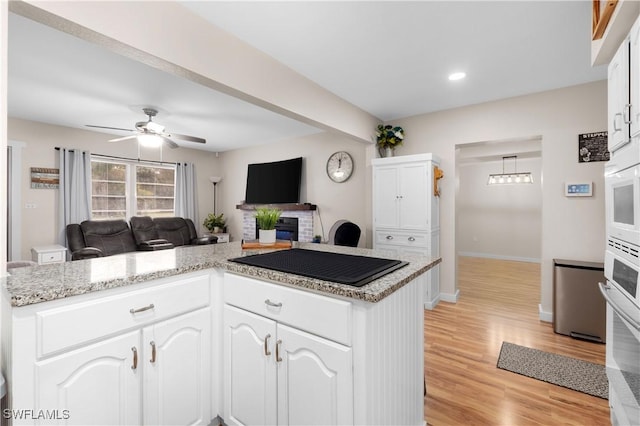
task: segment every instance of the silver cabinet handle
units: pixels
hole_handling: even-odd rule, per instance
[[[268,306],[278,308],[282,307],[282,303],[281,302],[277,303],[275,303],[271,301],[268,299],[266,299],[264,303]]]
[[[149,305],[141,308],[131,308],[129,312],[132,314],[137,314],[135,313],[143,312],[149,310],[154,309],[154,305],[153,303]]]
[[[631,124],[631,104],[627,104],[626,103],[625,108],[623,111],[623,122],[626,124]],[[627,113],[628,111],[628,115]]]
[[[152,364],[156,362],[156,346],[155,341],[151,341],[150,343],[151,349],[151,356],[150,363],[152,363]]]
[[[411,236],[409,238],[408,236],[408,241],[413,242],[415,241],[415,237]]]
[[[264,350],[265,356],[270,356],[271,354],[271,353],[268,349],[268,341],[271,336],[270,334],[267,334],[264,339]]]
[[[138,361],[137,349],[136,347],[132,347],[131,349],[133,353],[133,363],[131,367],[132,370],[136,370]]]
[[[394,237],[391,235],[387,235],[386,238],[388,240],[393,240]]]
[[[282,359],[280,356],[280,345],[282,342],[283,341],[279,339],[276,343],[276,361],[281,363]]]
[[[621,131],[622,129],[617,127],[617,117],[622,117],[622,113],[615,113],[613,119],[613,125],[614,133],[618,131]]]

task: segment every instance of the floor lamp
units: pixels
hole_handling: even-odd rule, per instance
[[[213,210],[214,216],[216,213],[216,186],[222,179],[222,177],[216,176],[212,176],[211,175],[210,180],[213,184],[214,188],[213,193]]]

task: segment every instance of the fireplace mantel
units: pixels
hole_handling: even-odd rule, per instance
[[[236,205],[236,209],[251,211],[261,207],[271,208],[275,208],[279,209],[283,211],[303,211],[316,210],[318,205],[307,203],[283,203],[281,204],[240,204]]]

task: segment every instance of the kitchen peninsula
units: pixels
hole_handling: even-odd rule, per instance
[[[239,241],[228,244],[184,247],[156,252],[137,252],[109,257],[15,269],[2,282],[2,370],[8,385],[5,415],[15,424],[207,424],[218,416],[228,424],[423,424],[423,288],[426,272],[441,261],[418,256],[403,258],[409,264],[359,288],[237,263],[228,260],[264,252],[242,250]],[[298,243],[298,248],[371,257],[385,257],[373,250],[304,243]]]

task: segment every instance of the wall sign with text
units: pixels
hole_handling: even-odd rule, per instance
[[[580,163],[587,162],[604,161],[608,161],[610,157],[607,142],[607,131],[599,132],[580,134],[578,139],[579,145],[579,152],[578,159]]]

